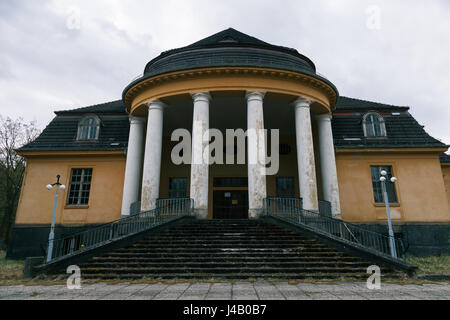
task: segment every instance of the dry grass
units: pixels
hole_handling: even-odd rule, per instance
[[[23,273],[24,263],[26,262],[19,260],[20,261],[5,259],[6,253],[5,251],[0,251],[0,282],[7,281],[14,281],[23,279]]]
[[[419,266],[418,274],[443,274],[450,275],[450,254],[444,254],[439,256],[419,257],[408,257],[406,262]]]

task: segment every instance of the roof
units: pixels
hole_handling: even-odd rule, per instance
[[[248,35],[232,28],[229,28],[187,46],[175,49],[172,49],[164,52],[158,57],[152,60],[149,64],[156,60],[160,59],[162,57],[188,50],[199,49],[213,48],[236,47],[243,48],[241,47],[254,48],[263,48],[287,53],[302,59],[307,62],[311,70],[315,71],[315,65],[310,59],[305,56],[300,54],[296,49],[282,46],[274,45]]]
[[[80,108],[68,110],[55,111],[55,114],[59,115],[68,114],[72,114],[99,113],[126,113],[126,108],[122,101],[123,100],[117,100],[115,101],[114,101],[98,104]]]
[[[335,106],[335,111],[352,110],[407,110],[410,108],[406,106],[398,106],[387,104],[375,102],[342,96],[340,96]]]
[[[22,152],[29,151],[113,151],[126,149],[128,143],[129,127],[129,117],[121,100],[75,109],[55,112],[57,115],[43,131],[36,140],[17,150]],[[99,137],[98,141],[77,141],[78,123],[85,115],[91,113],[96,114],[100,119],[101,123]]]
[[[129,84],[124,90],[123,97],[130,88],[144,80],[154,76],[172,72],[202,68],[219,67],[253,67],[277,69],[295,72],[308,75],[328,84],[338,94],[338,90],[330,81],[316,73],[316,68],[313,62],[305,56],[299,53],[296,49],[270,44],[231,28],[220,32],[184,47],[166,51],[150,61],[145,67],[143,76]]]
[[[441,154],[440,158],[440,162],[443,163],[450,163],[450,155],[445,153]]]
[[[332,126],[335,146],[339,148],[442,148],[447,146],[438,140],[430,136],[408,111],[408,107],[390,105],[340,96],[334,114],[333,112]],[[382,115],[385,121],[387,137],[369,138],[364,137],[362,122],[362,118],[365,113],[370,110],[377,111]]]
[[[227,29],[222,31],[203,39],[192,44],[187,46],[187,48],[193,48],[204,47],[212,45],[215,45],[219,43],[238,43],[242,45],[244,44],[258,46],[274,46],[270,44],[254,37],[250,36],[232,28]],[[295,50],[294,48],[289,50]],[[178,49],[174,49],[173,51]]]
[[[205,67],[241,66],[264,67],[278,68],[292,71],[307,72],[315,75],[316,68],[313,62],[308,58],[300,54],[294,49],[273,45],[238,31],[232,28],[229,28],[185,47],[169,50],[162,53],[157,57],[149,62],[145,68],[144,75],[155,75],[170,72]]]
[[[346,97],[340,97],[336,109],[333,114],[332,127],[335,146],[339,148],[444,148],[446,145],[430,136],[408,111],[408,107],[396,106]],[[127,148],[129,131],[129,117],[121,100],[114,101],[71,110],[57,111],[57,115],[36,140],[22,147],[17,151],[86,151],[123,150]],[[378,111],[384,117],[387,134],[387,138],[365,138],[362,126],[362,118],[365,113],[371,110]],[[76,140],[78,129],[78,122],[87,114],[96,114],[101,120],[100,136],[97,142],[81,142]],[[443,155],[440,162],[450,162],[450,155]]]

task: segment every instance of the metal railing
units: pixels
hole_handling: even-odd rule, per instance
[[[283,206],[283,210],[279,210],[277,206],[281,198],[266,198],[265,205],[266,215],[276,217],[287,222],[307,227],[315,231],[320,231],[327,234],[328,236],[356,244],[376,251],[392,258],[389,243],[389,236],[362,228],[356,225],[347,223],[341,220],[316,213],[311,211],[305,210],[297,205],[293,205],[289,208]],[[402,239],[396,238],[395,243],[398,257],[405,259],[405,253]]]
[[[193,207],[193,200],[189,198],[169,198],[165,199],[157,199],[156,207],[159,213],[160,214],[167,217],[171,216],[190,215],[192,211]]]
[[[182,199],[165,199],[157,200],[156,210],[144,211],[134,215],[115,221],[81,232],[63,236],[53,240],[53,249],[50,261],[46,261],[46,263],[52,262],[56,260],[61,260],[67,257],[76,255],[81,253],[127,237],[152,228],[182,216],[190,216],[193,209],[193,199],[184,198]],[[47,251],[49,242],[46,244]]]
[[[302,198],[282,197],[271,197],[265,199],[265,207],[267,212],[271,212],[281,216],[285,214],[288,216],[291,214],[292,210],[300,210],[303,206]]]

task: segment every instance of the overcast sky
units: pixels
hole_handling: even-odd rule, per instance
[[[395,1],[331,0],[258,1],[234,0],[182,1],[80,0],[0,0],[0,112],[1,116],[22,117],[28,121],[35,120],[41,129],[54,117],[53,111],[80,107],[120,99],[123,88],[142,72],[146,63],[163,51],[186,45],[230,27],[271,43],[295,48],[314,62],[318,71],[334,83],[342,95],[363,99],[411,107],[411,112],[432,136],[450,145],[450,1],[428,0]]]

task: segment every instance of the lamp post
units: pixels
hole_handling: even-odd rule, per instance
[[[386,188],[387,172],[384,170],[382,170],[380,179],[382,187],[387,214],[388,221],[389,235],[389,240],[391,255],[392,257],[397,258],[397,254],[396,250],[394,234],[392,226],[390,213],[389,206],[389,201],[387,192]],[[398,179],[395,177],[391,177],[390,181],[393,183],[397,182]]]
[[[60,178],[60,175],[57,175],[57,182],[50,184],[46,186],[47,190],[51,190],[55,185],[56,187],[56,192],[54,202],[53,214],[52,218],[51,229],[49,235],[49,243],[47,255],[47,263],[51,261],[52,256],[54,237],[55,222],[56,216],[56,212],[58,197],[58,193],[60,189],[65,191],[65,185],[64,185],[59,182]]]

